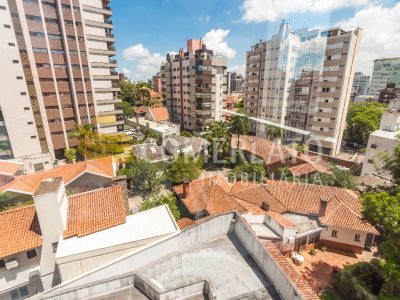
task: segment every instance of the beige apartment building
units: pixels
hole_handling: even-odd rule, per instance
[[[161,79],[166,99],[167,107],[171,120],[176,123],[180,124],[181,129],[185,129],[198,132],[204,132],[213,121],[223,119],[223,115],[222,111],[225,107],[225,103],[227,87],[226,77],[227,73],[227,61],[226,56],[208,49],[202,40],[187,40],[187,50],[180,49],[177,55],[167,54],[166,63],[161,66]]]
[[[369,89],[369,94],[371,95],[378,96],[382,90],[384,90],[387,84],[392,83],[396,84],[398,88],[400,85],[400,57],[394,57],[392,58],[387,58],[375,59],[374,62],[373,72]]]
[[[293,31],[287,23],[283,22],[277,34],[267,41],[262,41],[252,46],[251,50],[247,52],[246,72],[245,113],[249,116],[272,122],[284,126],[295,127],[297,131],[285,130],[283,141],[287,143],[295,142],[308,143],[311,150],[318,151],[333,155],[339,152],[343,134],[354,74],[355,62],[358,52],[362,29],[356,29],[347,31],[340,28],[331,28],[327,30],[312,30],[305,28]],[[265,122],[252,121],[251,130],[259,136],[265,136],[267,127]]]
[[[78,142],[68,136],[77,124],[95,124],[100,133],[115,133],[124,127],[120,116],[121,112],[114,105],[120,102],[116,61],[111,57],[116,54],[114,46],[113,25],[110,19],[111,11],[107,0],[0,0],[0,42],[1,46],[0,65],[0,85],[2,92],[0,96],[0,157],[28,160],[35,170],[49,169],[54,159],[63,157],[64,149],[76,146]]]

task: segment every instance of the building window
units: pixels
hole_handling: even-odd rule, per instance
[[[24,107],[24,110],[29,110],[29,107]]]
[[[8,43],[8,44],[10,47],[14,47],[15,45],[15,43]]]
[[[21,97],[22,96],[26,95],[26,92],[20,92]]]
[[[354,241],[359,242],[360,242],[360,234],[355,234],[355,236]]]
[[[28,260],[29,259],[33,258],[37,256],[36,250],[35,249],[31,249],[33,250],[30,250],[26,252],[27,256]]]
[[[15,64],[20,63],[18,62],[20,61],[16,60],[11,61]]]
[[[4,6],[0,6],[0,10],[6,10],[6,7]]]
[[[0,262],[0,268],[5,268],[5,263],[4,259],[1,259]]]
[[[337,231],[336,230],[332,230],[331,237],[333,237],[337,238]]]
[[[56,253],[58,248],[58,242],[54,242],[56,243],[52,243],[53,254],[54,253]]]
[[[4,24],[4,28],[9,29],[11,28],[11,26],[7,24]]]
[[[29,294],[27,287],[28,286],[25,286],[18,288],[14,290],[10,291],[10,295],[12,300],[15,300],[22,299],[26,298]]]
[[[29,125],[33,125],[33,122],[31,121],[26,123]]]
[[[22,80],[24,78],[21,76],[17,76],[16,79],[18,80]]]

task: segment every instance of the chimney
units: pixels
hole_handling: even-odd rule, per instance
[[[182,197],[185,198],[189,196],[189,181],[188,179],[184,179],[183,182],[183,192]]]
[[[112,180],[112,184],[114,185],[118,185],[122,186],[122,190],[125,208],[125,212],[127,216],[129,213],[129,207],[128,196],[127,181],[127,177],[124,175],[121,176],[118,176],[113,178]]]
[[[270,206],[269,203],[268,203],[264,201],[262,201],[261,205],[261,209],[265,210],[263,211],[268,211],[270,210]]]
[[[55,177],[57,178],[43,180],[36,191],[33,195],[34,202],[38,219],[42,233],[43,239],[47,239],[52,243],[58,242],[60,236],[66,228],[67,222],[68,198],[67,200],[66,192],[62,177]]]
[[[328,203],[328,200],[325,198],[320,198],[320,206],[318,216],[321,216],[319,217],[325,216]]]

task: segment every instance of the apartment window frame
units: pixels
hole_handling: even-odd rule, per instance
[[[354,241],[359,242],[361,242],[361,235],[359,234],[355,234]]]
[[[15,289],[10,291],[9,293],[12,300],[16,300],[28,298],[29,296],[29,291],[26,284],[26,286],[19,287]]]
[[[37,253],[36,249],[32,249],[27,251],[26,250],[27,259],[31,259],[37,257]]]
[[[331,233],[331,237],[338,238],[338,234],[337,230],[332,230]]]

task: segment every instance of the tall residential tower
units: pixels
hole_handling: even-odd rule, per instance
[[[388,83],[394,83],[398,88],[400,85],[400,56],[395,58],[383,58],[374,60],[373,74],[372,75],[369,91],[369,94],[372,95],[378,96],[382,90],[384,90]]]
[[[123,127],[120,115],[121,111],[115,108],[115,104],[119,102],[118,76],[115,70],[117,66],[116,61],[111,57],[115,55],[114,38],[112,31],[113,25],[110,19],[111,11],[107,0],[0,0],[0,34],[1,54],[0,85],[2,92],[0,96],[1,137],[0,158],[28,159],[37,171],[51,164],[52,159],[62,157],[64,149],[76,146],[77,141],[68,137],[77,124],[94,124],[100,133],[115,133]]]
[[[205,131],[212,121],[217,120],[222,120],[223,114],[222,110],[225,106],[226,93],[227,89],[226,80],[227,59],[224,55],[207,49],[201,40],[187,40],[187,50],[180,49],[177,55],[167,54],[166,63],[162,65],[161,70],[163,89],[163,93],[165,93],[166,101],[171,120],[181,125],[181,128],[194,131],[201,132]]]
[[[296,127],[297,131],[286,130],[283,139],[285,143],[297,142],[309,144],[311,150],[318,151],[333,155],[339,152],[343,134],[354,74],[355,61],[357,56],[362,29],[358,29],[346,31],[340,28],[331,28],[327,30],[311,30],[307,28],[291,31],[287,23],[283,22],[278,33],[272,36],[271,40],[261,41],[253,46],[247,53],[246,74],[245,113],[249,116],[272,122],[281,126]],[[266,136],[267,126],[262,122],[253,122],[251,130],[259,136]]]

